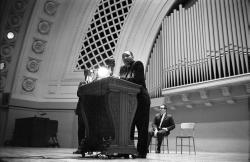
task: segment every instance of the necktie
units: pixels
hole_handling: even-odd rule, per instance
[[[166,113],[164,113],[161,118],[161,122],[160,123],[159,128],[161,128],[162,123]]]

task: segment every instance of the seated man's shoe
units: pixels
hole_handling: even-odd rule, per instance
[[[146,159],[146,154],[139,154],[134,157],[136,158]]]
[[[88,155],[92,155],[94,153],[92,152],[88,152]]]

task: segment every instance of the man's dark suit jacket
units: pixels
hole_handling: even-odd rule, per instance
[[[121,79],[123,79],[136,84],[141,85],[140,91],[141,92],[137,94],[137,99],[138,103],[137,104],[137,108],[134,119],[133,120],[131,132],[131,139],[133,139],[134,134],[134,130],[135,124],[141,128],[138,129],[143,129],[142,133],[140,133],[146,137],[141,137],[145,140],[141,142],[143,143],[147,143],[147,139],[149,118],[150,100],[150,97],[147,90],[145,82],[144,69],[143,63],[140,61],[134,61],[128,66],[123,66],[120,68],[120,72],[119,74]],[[145,149],[143,152],[147,151],[147,150],[146,146]]]
[[[130,66],[123,66],[120,68],[120,72],[119,74],[121,79],[123,79],[137,84],[142,86],[142,87],[146,89],[145,79],[144,74],[144,67],[142,62],[140,61],[135,61],[131,63]]]
[[[144,72],[144,67],[142,62],[140,61],[133,61],[130,66],[123,66],[120,68],[120,72],[119,74],[121,79],[123,79],[136,84],[141,85],[141,89],[139,94],[137,96],[138,103],[137,107],[137,111],[135,117],[135,118],[139,118],[138,119],[145,116],[147,117],[147,120],[149,120],[149,117],[150,99],[148,92],[146,88]]]
[[[168,129],[167,133],[168,132],[167,134],[169,134],[171,130],[173,130],[175,127],[175,123],[172,116],[170,114],[166,114],[161,125],[161,127],[158,126],[160,126],[161,118],[162,117],[160,113],[156,114],[156,115],[152,124],[153,129],[161,130],[162,128],[166,128]]]

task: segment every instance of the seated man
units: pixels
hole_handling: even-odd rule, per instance
[[[173,119],[171,115],[167,114],[167,109],[166,105],[161,105],[160,108],[160,113],[156,114],[156,115],[152,124],[152,129],[153,130],[149,131],[148,147],[150,144],[151,140],[153,136],[157,137],[157,148],[156,153],[160,153],[161,144],[164,137],[169,135],[171,130],[173,130],[175,128],[175,124]]]

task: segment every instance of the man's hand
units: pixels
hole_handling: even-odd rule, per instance
[[[161,128],[164,130],[168,131],[168,128]]]
[[[158,136],[157,135],[158,130],[156,128],[154,131],[154,136]]]
[[[113,74],[112,76],[113,78],[117,78],[120,79],[120,76],[118,75]]]
[[[87,81],[81,81],[78,86],[79,87],[87,83],[85,82]]]

